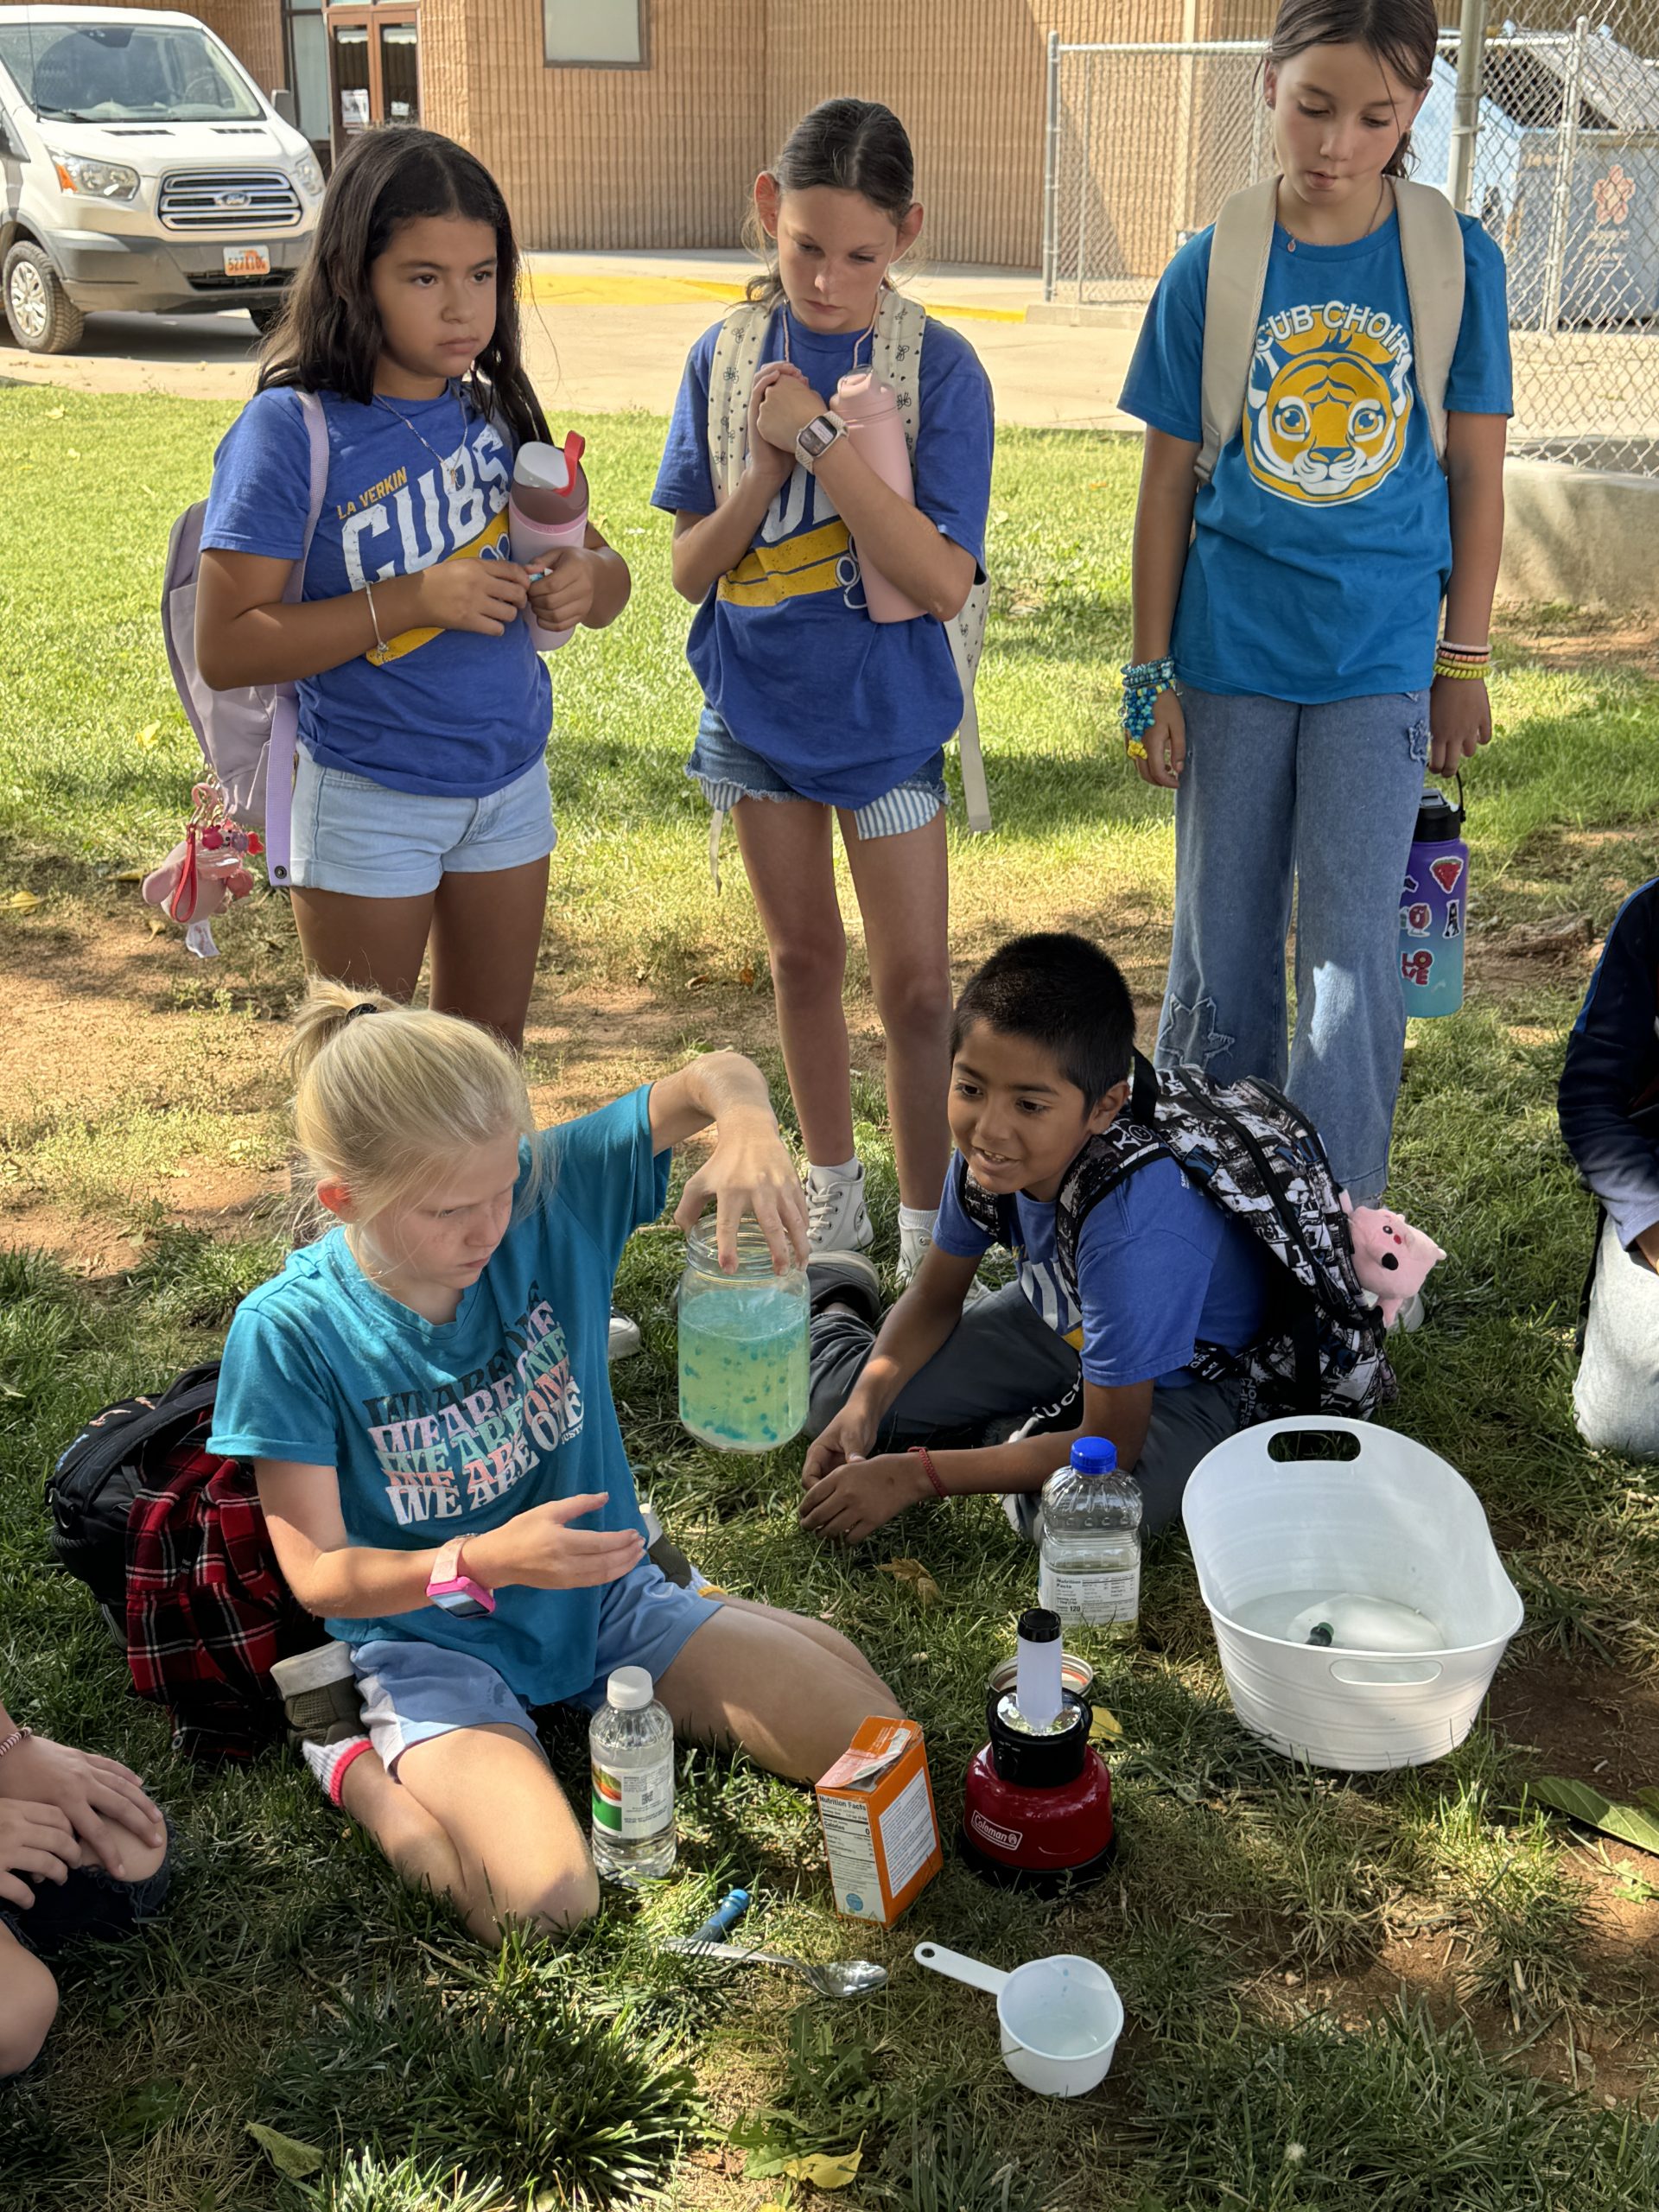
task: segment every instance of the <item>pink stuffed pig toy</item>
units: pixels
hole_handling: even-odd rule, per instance
[[[1349,1218],[1357,1275],[1363,1290],[1376,1302],[1385,1324],[1391,1325],[1402,1306],[1420,1289],[1433,1266],[1446,1255],[1433,1241],[1389,1210],[1376,1207],[1354,1208],[1345,1191],[1341,1202]]]
[[[172,918],[186,925],[222,912],[232,900],[248,896],[255,882],[242,855],[227,845],[215,851],[195,850],[193,860],[193,840],[188,838],[175,845],[163,862],[143,880],[141,894],[146,902],[162,906]]]

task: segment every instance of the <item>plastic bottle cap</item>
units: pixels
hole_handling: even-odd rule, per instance
[[[1039,1643],[1058,1641],[1061,1632],[1061,1624],[1058,1613],[1046,1609],[1033,1608],[1021,1612],[1017,1625],[1017,1632],[1022,1641]]]
[[[611,1707],[622,1711],[638,1711],[645,1709],[652,1701],[654,1688],[652,1675],[643,1668],[629,1667],[614,1670],[608,1678],[607,1693],[607,1701]]]
[[[1465,812],[1460,804],[1455,804],[1437,789],[1425,788],[1421,795],[1414,839],[1415,842],[1452,842],[1460,836]]]
[[[1077,1439],[1071,1447],[1070,1464],[1073,1470],[1090,1474],[1101,1474],[1115,1471],[1117,1465],[1117,1455],[1115,1445],[1109,1439],[1086,1436]]]

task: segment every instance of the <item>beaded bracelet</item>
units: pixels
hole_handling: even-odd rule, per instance
[[[1484,680],[1491,664],[1491,645],[1479,648],[1467,647],[1443,640],[1437,647],[1433,664],[1433,675],[1458,680]]]
[[[0,1740],[0,1759],[31,1737],[32,1732],[28,1726],[16,1726],[10,1734]]]
[[[1175,674],[1173,661],[1168,656],[1142,663],[1124,664],[1122,669],[1122,724],[1125,734],[1127,753],[1131,758],[1144,760],[1147,756],[1143,739],[1154,724],[1156,697],[1162,692],[1174,688]]]

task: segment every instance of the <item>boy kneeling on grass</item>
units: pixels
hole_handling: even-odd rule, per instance
[[[1075,934],[1030,935],[1007,943],[970,978],[954,1010],[949,1114],[955,1145],[930,1249],[912,1283],[882,1321],[875,1268],[861,1253],[840,1252],[812,1260],[812,1390],[801,1522],[817,1533],[859,1541],[910,1504],[954,1493],[1001,1493],[1012,1525],[1034,1540],[1040,1535],[1039,1491],[1080,1434],[1107,1436],[1143,1491],[1147,1532],[1168,1525],[1198,1459],[1240,1426],[1240,1383],[1200,1379],[1188,1370],[1199,1344],[1241,1351],[1262,1332],[1267,1259],[1255,1240],[1190,1184],[1173,1157],[1155,1158],[1124,1179],[1084,1215],[1069,1268],[1054,1203],[1067,1170],[1092,1138],[1109,1128],[1129,1099],[1135,1012],[1120,970],[1101,950]],[[1019,1269],[1017,1282],[967,1306],[976,1268],[996,1237],[969,1216],[1001,1200]],[[967,1448],[928,1448],[966,1438]]]

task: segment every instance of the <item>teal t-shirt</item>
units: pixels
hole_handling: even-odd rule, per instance
[[[348,1538],[353,1545],[419,1550],[494,1528],[532,1506],[585,1492],[609,1492],[607,1506],[577,1527],[643,1528],[608,1382],[607,1341],[612,1282],[626,1237],[664,1204],[671,1154],[652,1153],[646,1087],[601,1110],[539,1134],[546,1177],[537,1201],[516,1219],[450,1323],[434,1325],[382,1291],[361,1272],[340,1229],[291,1255],[282,1273],[242,1301],[226,1340],[209,1450],[219,1454],[334,1467]],[[353,1643],[389,1637],[437,1643],[486,1659],[530,1704],[554,1703],[587,1688],[595,1677],[599,1589],[547,1591],[511,1585],[499,1588],[493,1616],[464,1620],[429,1605],[389,1618],[328,1620],[329,1633]]]
[[[1178,677],[1202,690],[1309,704],[1427,689],[1431,681],[1440,609],[1452,559],[1448,492],[1417,393],[1410,308],[1395,214],[1370,235],[1344,245],[1310,245],[1274,227],[1241,425],[1222,448],[1211,482],[1198,489],[1171,646]],[[1183,245],[1164,272],[1147,312],[1122,395],[1122,409],[1177,440],[1201,442],[1201,370],[1212,226]],[[1503,254],[1479,223],[1463,216],[1464,312],[1444,396],[1451,412],[1508,415],[1511,388]]]

